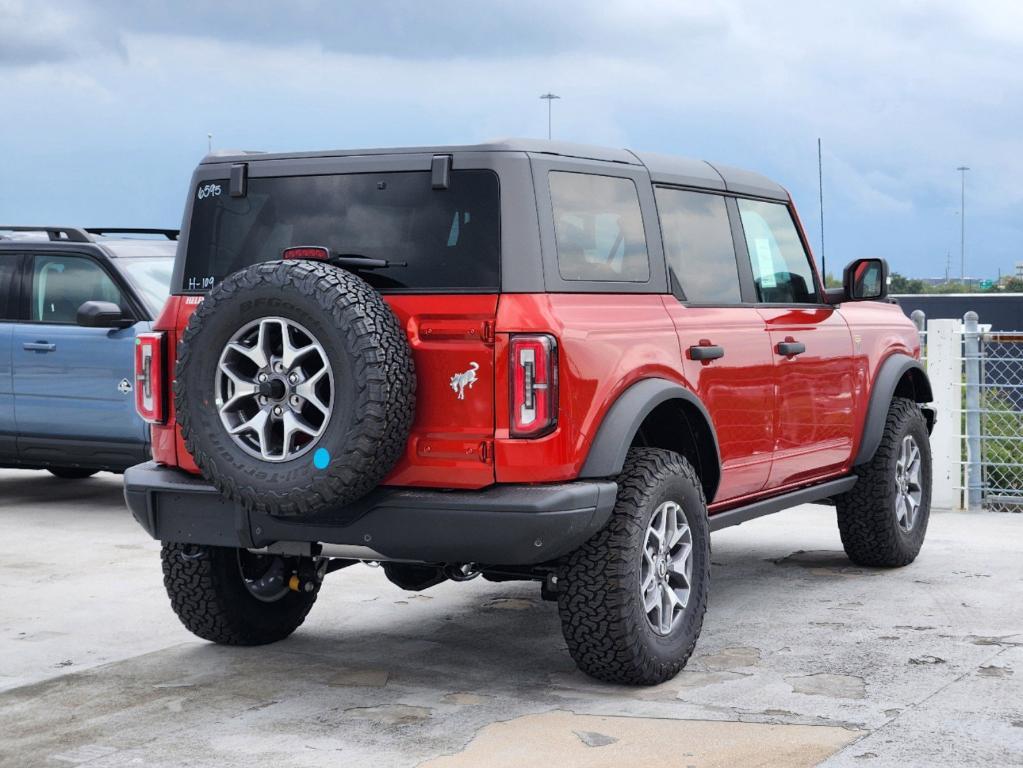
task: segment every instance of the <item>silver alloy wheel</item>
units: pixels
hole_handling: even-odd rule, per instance
[[[922,459],[920,450],[915,438],[911,435],[906,435],[900,444],[895,470],[896,490],[895,515],[900,528],[907,533],[912,530],[915,524],[922,497],[921,470]]]
[[[666,501],[657,507],[651,518],[646,534],[642,556],[640,590],[644,610],[651,628],[660,635],[668,635],[680,620],[689,601],[692,581],[693,564],[692,560],[693,548],[692,533],[682,507],[674,501]]]
[[[334,398],[334,383],[327,355],[317,339],[303,326],[287,318],[267,317],[249,323],[233,335],[222,350],[215,377],[215,402],[223,425],[234,442],[251,456],[270,462],[281,462],[298,458],[312,449],[330,421]]]

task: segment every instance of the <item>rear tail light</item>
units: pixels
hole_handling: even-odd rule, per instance
[[[136,408],[141,417],[148,423],[164,423],[165,417],[164,340],[166,334],[158,332],[137,334],[135,348]]]
[[[513,335],[510,340],[511,396],[510,432],[513,437],[538,437],[548,433],[556,427],[558,404],[558,377],[557,344],[551,335],[539,334],[535,335]]]

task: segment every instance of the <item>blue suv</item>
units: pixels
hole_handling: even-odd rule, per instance
[[[85,478],[101,470],[120,472],[150,456],[149,430],[135,411],[133,360],[136,334],[149,330],[167,297],[176,246],[177,230],[0,226],[0,467],[43,468],[64,479]]]

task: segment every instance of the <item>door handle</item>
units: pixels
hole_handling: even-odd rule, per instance
[[[715,345],[702,343],[698,345],[689,346],[689,355],[692,360],[701,361],[708,361],[724,357],[724,351],[723,347]]]
[[[23,345],[23,349],[27,351],[46,352],[56,351],[56,344],[43,341],[38,341],[36,342],[25,342]]]
[[[806,348],[804,343],[795,341],[791,339],[778,343],[776,349],[778,354],[788,357],[792,357],[804,353]]]

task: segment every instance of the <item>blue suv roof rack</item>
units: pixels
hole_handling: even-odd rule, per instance
[[[73,227],[33,226],[10,225],[0,225],[0,231],[23,232],[42,232],[47,234],[50,241],[89,242],[93,242],[87,231],[81,228]]]
[[[175,241],[178,239],[179,229],[155,228],[129,227],[90,227],[85,229],[85,232],[93,234],[103,235],[118,234],[144,234],[161,235],[170,240]]]

